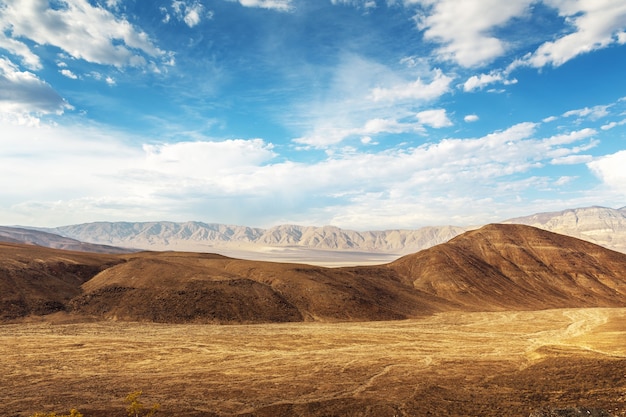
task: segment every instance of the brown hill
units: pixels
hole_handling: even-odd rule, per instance
[[[4,243],[0,243],[0,320],[12,319],[33,314],[37,315],[46,314],[65,309],[65,305],[68,301],[82,292],[80,285],[90,279],[100,271],[122,260],[113,256],[57,250],[29,245]]]
[[[523,309],[538,309],[568,307],[605,307],[626,305],[626,255],[612,251],[582,240],[522,225],[493,224],[457,237],[446,243],[397,260],[390,265],[406,282],[421,290],[474,310]]]
[[[13,318],[33,314],[44,314],[64,309],[78,314],[123,320],[183,323],[251,323],[297,321],[361,321],[411,318],[448,310],[524,310],[569,307],[601,307],[626,306],[626,255],[583,241],[526,226],[498,224],[467,233],[449,242],[400,259],[387,265],[344,268],[326,268],[301,264],[288,264],[242,260],[211,254],[172,252],[151,252],[117,255],[85,254],[22,245],[0,244],[0,318]]]
[[[333,269],[304,265],[249,261],[208,254],[165,252],[161,253],[143,253],[130,257],[127,262],[105,270],[83,285],[84,295],[73,300],[71,304],[75,311],[120,319],[166,322],[200,322],[245,323],[296,321],[359,321],[400,319],[427,314],[443,309],[447,303],[400,282],[392,271],[386,268]]]

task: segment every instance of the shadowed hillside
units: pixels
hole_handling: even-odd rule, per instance
[[[167,322],[190,322],[249,323],[295,321],[358,321],[402,319],[432,313],[448,307],[446,302],[415,289],[399,281],[394,272],[385,268],[333,269],[304,265],[248,261],[207,254],[167,252],[163,253],[145,253],[129,258],[127,262],[105,270],[83,285],[84,295],[72,301],[72,308],[76,311],[121,319]]]
[[[0,320],[17,318],[29,315],[40,315],[65,310],[68,301],[82,292],[80,286],[99,272],[123,260],[114,256],[97,254],[64,251],[19,244],[0,243]]]
[[[180,323],[251,323],[305,321],[360,321],[406,319],[451,310],[477,311],[626,306],[626,255],[583,241],[526,226],[497,224],[468,232],[448,242],[403,258],[387,265],[344,268],[325,268],[316,266],[240,260],[212,254],[173,252],[149,252],[119,255],[84,254],[9,244],[0,245],[0,289],[3,317],[8,318],[66,310],[77,314],[122,320]]]

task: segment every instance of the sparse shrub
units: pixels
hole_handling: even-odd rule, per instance
[[[79,411],[75,409],[71,409],[69,413],[70,414],[63,414],[59,415],[53,412],[47,413],[41,413],[39,412],[32,415],[31,417],[83,417],[83,414],[79,412]]]
[[[160,406],[158,403],[153,405],[151,408],[144,413],[145,407],[140,398],[143,393],[141,390],[128,394],[125,400],[128,404],[127,411],[129,417],[148,417],[152,416],[159,410]]]

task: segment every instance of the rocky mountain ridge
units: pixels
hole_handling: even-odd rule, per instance
[[[172,250],[209,251],[215,248],[225,248],[249,250],[253,251],[265,248],[303,248],[317,250],[322,250],[390,253],[400,255],[414,252],[446,241],[470,228],[451,226],[427,227],[414,230],[396,230],[359,232],[331,226],[316,227],[312,226],[280,225],[266,229],[238,226],[197,222],[141,222],[136,223],[122,222],[98,222],[93,223],[65,226],[46,230],[50,232],[82,241],[92,243],[152,250]]]
[[[412,230],[356,231],[330,226],[321,227],[292,225],[279,225],[267,229],[214,223],[190,222],[163,222],[100,222],[72,225],[40,230],[90,244],[149,250],[167,250],[201,252],[214,252],[233,257],[279,261],[293,261],[335,266],[353,264],[378,264],[392,261],[400,256],[416,252],[448,241],[458,235],[478,227],[446,226],[432,226]],[[626,253],[626,207],[618,209],[594,206],[553,212],[540,213],[506,220],[501,223],[524,224],[589,241],[610,249]],[[12,237],[19,241],[23,237],[6,235],[5,240]]]
[[[621,252],[626,253],[626,207],[614,209],[596,206],[571,209],[561,211],[540,213],[508,220],[502,223],[523,224],[581,239]]]

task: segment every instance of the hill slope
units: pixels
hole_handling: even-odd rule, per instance
[[[12,319],[33,314],[37,315],[46,314],[66,309],[66,304],[73,298],[82,293],[80,286],[99,272],[122,260],[112,255],[95,254],[65,251],[20,244],[0,243],[0,320]]]
[[[117,255],[86,254],[20,245],[0,244],[0,303],[5,319],[32,314],[42,314],[64,309],[75,313],[111,319],[179,323],[250,323],[300,321],[359,321],[405,319],[450,310],[484,311],[626,306],[626,255],[577,239],[522,225],[496,224],[466,233],[448,242],[384,265],[343,268],[325,268],[316,266],[240,260],[212,254],[172,252],[151,252]]]
[[[574,238],[522,225],[493,224],[461,235],[444,244],[401,258],[390,265],[407,283],[411,283],[416,288],[474,310],[495,309],[539,309],[565,307],[624,306],[626,302],[626,255]]]
[[[248,323],[293,321],[362,321],[400,319],[428,314],[441,309],[446,303],[400,282],[389,271],[373,268],[355,269],[331,269],[306,265],[273,263],[241,260],[214,255],[205,255],[193,253],[146,253],[131,257],[124,263],[103,271],[82,286],[86,294],[71,301],[72,308],[77,311],[122,319],[167,322],[190,322]]]

